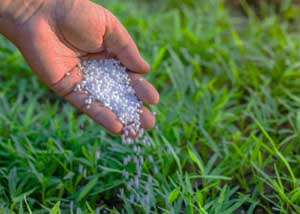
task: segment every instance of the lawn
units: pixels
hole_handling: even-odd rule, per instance
[[[148,133],[154,145],[147,151],[154,156],[159,172],[154,174],[151,163],[145,162],[142,172],[154,175],[154,184],[151,190],[151,213],[218,214],[247,213],[300,213],[300,8],[289,1],[284,1],[276,8],[269,4],[253,10],[244,2],[239,10],[230,8],[221,0],[199,0],[131,1],[107,0],[101,3],[116,14],[128,29],[136,41],[142,53],[152,66],[152,71],[145,77],[157,87],[161,94],[161,103],[151,108],[158,113],[156,128]],[[121,141],[119,137],[109,135],[86,116],[80,113],[45,87],[32,73],[15,47],[1,37],[0,45],[0,213],[147,213],[144,205],[131,206],[126,198],[118,197],[120,189],[124,187],[125,180],[122,176],[122,159],[131,152]]]

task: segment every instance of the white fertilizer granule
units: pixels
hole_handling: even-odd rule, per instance
[[[124,144],[131,146],[132,150],[132,155],[124,158],[123,162],[124,168],[122,173],[127,182],[127,188],[131,194],[129,198],[130,202],[135,203],[141,203],[145,205],[145,202],[150,200],[148,190],[149,186],[152,181],[151,175],[148,175],[146,185],[141,183],[142,173],[142,164],[143,166],[145,153],[143,147],[147,146],[147,147],[151,146],[150,139],[143,135],[144,131],[141,127],[140,116],[143,103],[138,99],[134,90],[130,83],[130,79],[126,71],[126,68],[121,65],[119,61],[112,59],[105,59],[103,60],[88,60],[81,63],[79,67],[83,74],[83,79],[75,88],[76,91],[82,91],[88,94],[88,97],[85,102],[88,109],[93,102],[98,101],[115,113],[120,121],[124,125],[122,137]],[[126,167],[132,163],[135,165],[135,173],[129,173]],[[131,136],[138,136],[143,138],[140,141],[131,139]],[[149,163],[153,163],[154,161],[152,156],[149,156]],[[146,205],[148,208],[149,204]]]
[[[133,88],[130,84],[130,80],[125,67],[121,66],[119,62],[113,59],[107,59],[105,60],[95,60],[83,61],[80,66],[80,68],[83,73],[84,79],[76,88],[77,91],[86,91],[89,95],[85,102],[88,108],[94,101],[98,101],[111,110],[117,115],[122,124],[124,124],[123,135],[124,142],[131,143],[131,140],[129,136],[133,135],[142,134],[143,130],[141,128],[140,118],[141,108],[143,104],[136,96]]]

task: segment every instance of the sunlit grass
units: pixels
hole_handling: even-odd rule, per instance
[[[152,65],[152,72],[146,76],[161,91],[161,104],[151,108],[158,113],[157,127],[149,133],[154,144],[152,153],[158,161],[159,173],[155,174],[155,184],[152,197],[153,213],[229,213],[300,213],[300,72],[300,45],[299,12],[285,0],[277,16],[271,8],[263,7],[264,15],[259,17],[245,4],[243,15],[229,9],[220,1],[121,1],[114,0],[101,2],[119,17],[137,41],[142,53]],[[130,151],[120,143],[120,139],[109,135],[85,116],[80,114],[69,105],[54,95],[33,76],[15,48],[2,38],[0,45],[0,206],[2,213],[20,213],[50,213],[90,213],[106,211],[110,213],[135,213],[143,213],[143,207],[131,207],[116,196],[125,182],[122,176],[122,158]],[[144,166],[144,173],[153,172],[147,161]]]

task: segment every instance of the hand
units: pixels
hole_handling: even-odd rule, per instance
[[[77,83],[81,81],[82,75],[77,66],[82,59],[99,58],[117,58],[126,67],[130,70],[129,74],[132,80],[132,84],[139,98],[146,103],[151,104],[155,104],[159,102],[159,94],[150,83],[145,80],[140,82],[141,75],[149,71],[149,66],[140,55],[138,50],[134,42],[126,30],[117,19],[108,11],[102,7],[87,0],[45,0],[30,16],[26,15],[10,18],[0,17],[0,31],[17,46],[32,69],[47,85],[77,108],[89,115],[93,120],[100,124],[113,134],[121,134],[123,126],[118,120],[116,115],[99,103],[92,104],[91,108],[87,109],[84,103],[87,95],[80,92],[74,92],[74,88]],[[144,107],[141,117],[142,127],[146,129],[152,128],[155,123],[155,119],[152,113],[148,109]]]

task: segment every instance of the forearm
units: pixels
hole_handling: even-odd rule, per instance
[[[24,30],[25,23],[39,11],[43,9],[47,2],[51,2],[53,0],[0,0],[0,34],[2,34],[16,45],[17,45],[17,40],[21,40],[20,35],[22,35],[21,31]]]
[[[37,12],[43,5],[45,1],[46,0],[1,0],[0,3],[0,19],[3,19],[12,21],[21,24],[25,22]]]

